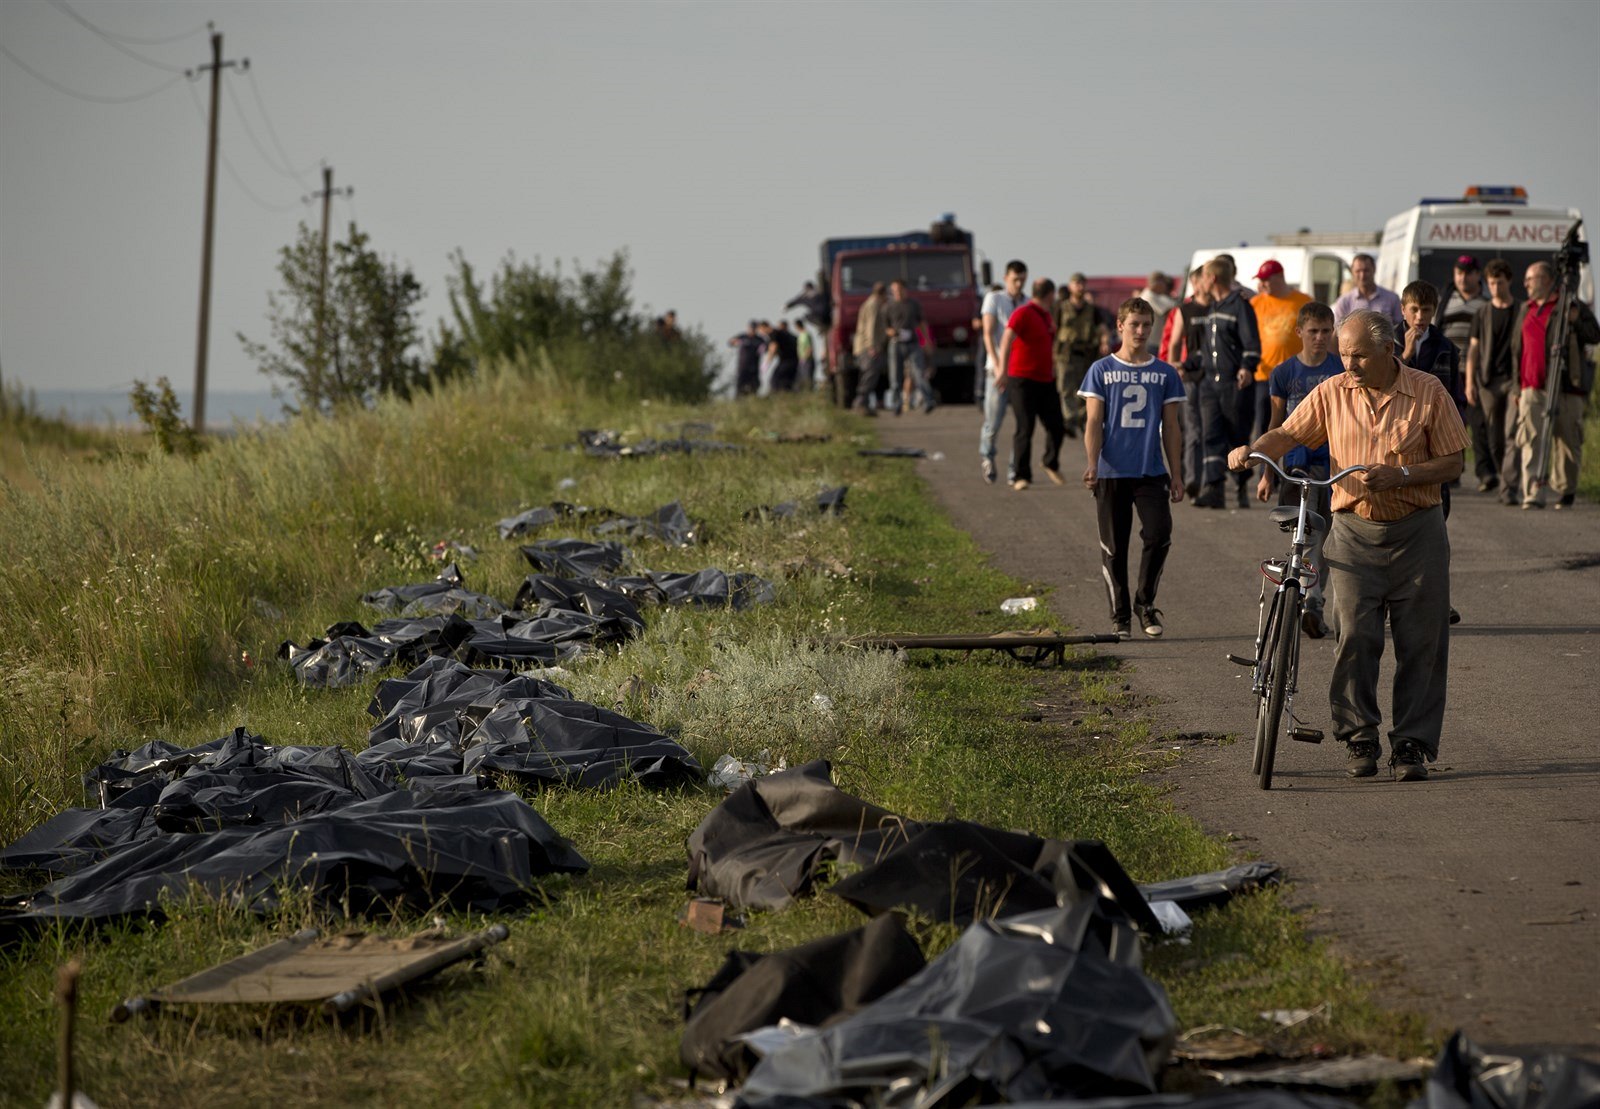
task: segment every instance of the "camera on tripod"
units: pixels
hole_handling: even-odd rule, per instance
[[[1559,279],[1565,279],[1565,283],[1570,287],[1576,287],[1581,267],[1590,261],[1589,244],[1577,237],[1583,221],[1579,218],[1572,225],[1561,244],[1552,255],[1551,262]]]

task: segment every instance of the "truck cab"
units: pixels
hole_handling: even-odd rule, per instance
[[[896,236],[832,239],[821,244],[822,270],[832,310],[827,342],[828,358],[836,373],[846,371],[853,365],[852,342],[861,307],[876,282],[905,281],[909,297],[920,303],[935,345],[928,353],[933,387],[943,403],[972,401],[977,338],[971,327],[981,304],[971,234],[949,223],[935,224],[931,232],[912,232]]]
[[[1496,258],[1504,259],[1512,269],[1514,290],[1520,291],[1525,268],[1535,261],[1549,261],[1581,216],[1576,208],[1529,207],[1525,188],[1514,186],[1472,186],[1460,197],[1426,198],[1387,221],[1377,255],[1376,279],[1379,285],[1399,293],[1411,280],[1426,280],[1442,293],[1452,287],[1454,262],[1463,254],[1473,255],[1481,266]],[[1579,297],[1592,304],[1594,293],[1591,267],[1585,263],[1580,270]]]

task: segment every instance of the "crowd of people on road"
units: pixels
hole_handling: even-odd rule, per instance
[[[1449,626],[1460,619],[1450,604],[1448,514],[1469,441],[1474,447],[1478,491],[1527,509],[1570,507],[1575,501],[1582,444],[1582,417],[1595,369],[1585,350],[1600,340],[1600,325],[1587,305],[1559,289],[1553,262],[1536,262],[1522,275],[1528,298],[1514,301],[1508,264],[1460,255],[1448,291],[1414,280],[1398,293],[1375,284],[1376,260],[1361,253],[1351,263],[1352,284],[1331,307],[1288,285],[1282,264],[1269,259],[1254,273],[1254,291],[1240,286],[1231,256],[1216,256],[1190,274],[1188,298],[1174,304],[1162,273],[1116,309],[1114,336],[1075,274],[1062,296],[1048,277],[1029,282],[1026,264],[1014,260],[982,303],[981,332],[987,368],[978,449],[983,480],[998,482],[997,441],[1008,408],[1014,424],[1006,481],[1018,493],[1032,484],[1033,428],[1043,427],[1042,472],[1053,484],[1065,484],[1059,460],[1064,439],[1082,434],[1087,464],[1081,481],[1096,497],[1103,574],[1115,634],[1160,637],[1165,629],[1156,599],[1172,536],[1172,506],[1187,497],[1199,509],[1244,508],[1272,498],[1277,480],[1269,471],[1250,484],[1255,452],[1319,479],[1355,464],[1366,468],[1326,490],[1311,507],[1320,520],[1302,626],[1313,639],[1336,633],[1330,702],[1336,738],[1346,744],[1348,774],[1372,777],[1382,750],[1377,688],[1386,630],[1396,655],[1389,761],[1400,781],[1422,780],[1437,753],[1445,703]],[[1137,582],[1128,579],[1133,517],[1138,516],[1142,548]],[[1299,488],[1285,483],[1279,501],[1297,504]]]
[[[1563,288],[1552,260],[1526,266],[1520,300],[1507,262],[1459,255],[1448,290],[1417,280],[1397,292],[1376,284],[1376,259],[1362,252],[1350,262],[1350,282],[1330,306],[1289,285],[1282,263],[1267,259],[1244,288],[1231,255],[1219,254],[1177,284],[1160,271],[1112,313],[1096,304],[1083,274],[1073,274],[1062,289],[1014,259],[983,299],[976,329],[981,348],[979,459],[983,481],[999,484],[998,444],[1008,410],[1013,422],[1004,486],[1021,493],[1034,483],[1034,431],[1044,432],[1038,468],[1050,483],[1067,484],[1060,457],[1066,440],[1082,438],[1086,464],[1080,481],[1095,496],[1102,565],[1113,629],[1118,638],[1162,636],[1165,622],[1156,601],[1172,538],[1172,507],[1187,498],[1198,509],[1248,509],[1253,501],[1298,504],[1299,490],[1266,471],[1252,484],[1253,452],[1317,479],[1353,465],[1366,469],[1312,494],[1317,527],[1301,627],[1313,639],[1336,633],[1330,708],[1350,776],[1371,777],[1381,754],[1378,669],[1387,633],[1396,654],[1389,761],[1401,781],[1423,780],[1438,750],[1445,703],[1449,626],[1461,619],[1450,603],[1448,515],[1470,442],[1478,491],[1524,509],[1569,508],[1575,503],[1581,461],[1583,416],[1593,384],[1600,325],[1589,306]],[[857,316],[844,373],[818,374],[818,346],[807,321],[753,321],[734,338],[737,395],[832,387],[834,402],[870,416],[936,407],[928,350],[933,344],[921,306],[901,281],[875,284]],[[827,318],[825,299],[810,283],[786,308],[802,308],[814,325]],[[1137,516],[1141,549],[1137,578],[1130,579],[1132,527]]]

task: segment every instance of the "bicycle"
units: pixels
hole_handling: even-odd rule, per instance
[[[1252,692],[1258,699],[1252,770],[1263,790],[1270,789],[1279,732],[1286,713],[1290,721],[1289,736],[1295,740],[1320,744],[1323,733],[1295,720],[1291,708],[1297,685],[1303,594],[1322,574],[1322,568],[1311,563],[1308,554],[1314,532],[1328,530],[1329,522],[1311,508],[1310,487],[1329,487],[1348,475],[1369,469],[1363,465],[1350,466],[1326,479],[1305,477],[1302,471],[1286,472],[1271,458],[1254,451],[1248,457],[1265,462],[1283,481],[1300,487],[1299,505],[1283,505],[1270,510],[1269,519],[1294,535],[1288,557],[1261,561],[1262,580],[1254,658],[1227,655],[1232,662],[1253,668]],[[1269,600],[1268,583],[1275,586]]]

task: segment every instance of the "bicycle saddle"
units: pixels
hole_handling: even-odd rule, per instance
[[[1298,507],[1291,505],[1272,508],[1269,513],[1269,520],[1279,525],[1282,531],[1289,532],[1293,530],[1298,516]],[[1327,531],[1328,523],[1322,516],[1312,511],[1307,511],[1307,525],[1309,533]]]

